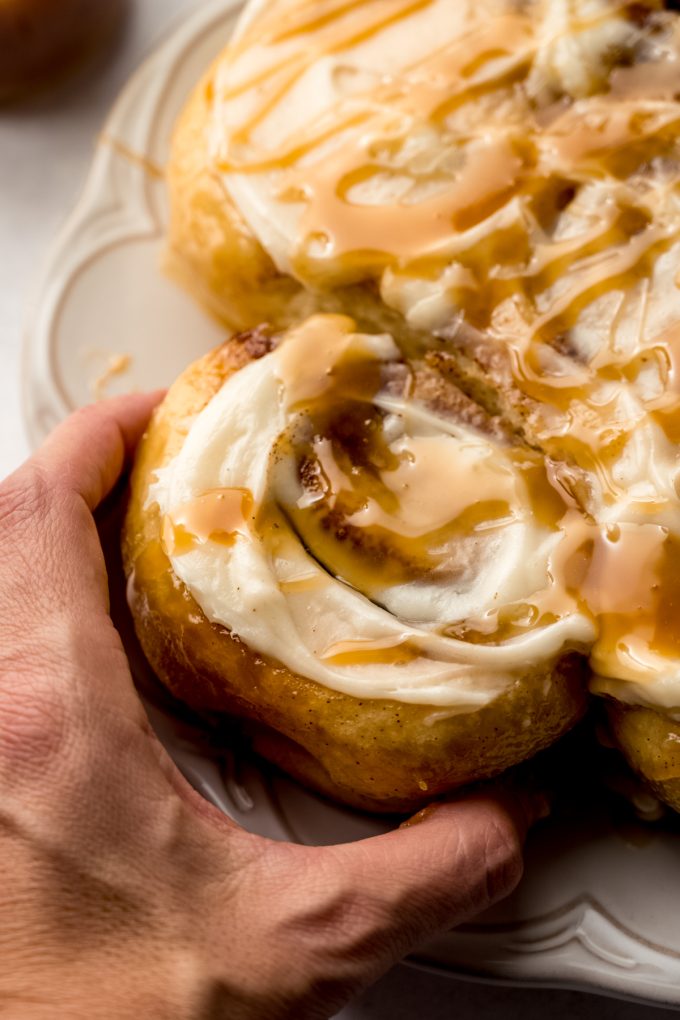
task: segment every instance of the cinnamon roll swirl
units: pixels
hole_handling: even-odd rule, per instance
[[[571,559],[565,525],[574,511],[542,457],[517,440],[457,388],[434,357],[408,361],[388,334],[362,334],[348,317],[321,314],[279,336],[261,329],[232,339],[192,367],[176,383],[151,424],[138,456],[125,535],[125,559],[136,626],[149,660],[174,693],[195,707],[242,714],[263,725],[258,744],[270,757],[321,790],[352,804],[385,810],[405,810],[444,791],[503,770],[550,743],[583,713],[586,699],[582,653],[594,640],[593,622],[570,587]]]

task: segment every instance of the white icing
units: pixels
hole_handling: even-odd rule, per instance
[[[328,687],[361,698],[393,698],[401,701],[470,710],[483,706],[533,667],[549,667],[565,648],[582,647],[593,639],[593,623],[575,610],[546,626],[498,644],[474,644],[442,635],[442,623],[480,621],[503,605],[531,597],[549,586],[550,558],[560,537],[533,520],[523,481],[501,444],[399,398],[385,395],[376,399],[388,412],[388,434],[393,434],[391,449],[412,454],[414,473],[435,466],[427,460],[437,452],[437,464],[451,463],[451,485],[467,479],[473,504],[475,490],[493,492],[512,507],[508,519],[474,536],[474,549],[465,552],[471,569],[462,572],[455,584],[432,580],[398,585],[367,596],[330,575],[307,553],[282,512],[275,510],[277,529],[258,529],[257,508],[276,502],[282,472],[272,454],[279,437],[300,412],[290,407],[290,393],[285,381],[305,333],[304,325],[271,354],[250,364],[229,379],[193,423],[179,454],[158,476],[149,496],[167,516],[207,492],[219,488],[249,489],[256,507],[248,527],[228,546],[209,539],[180,554],[170,553],[173,572],[184,582],[209,620],[224,625],[256,651],[275,658],[293,671]],[[328,660],[334,646],[362,642],[390,647],[407,640],[423,653],[402,663],[340,664]],[[421,499],[411,494],[405,502],[405,526],[414,536],[444,522],[448,478],[439,476],[439,502],[433,506],[430,491]],[[330,345],[335,357],[346,351],[385,361],[395,356],[390,338],[346,335]],[[406,482],[409,468],[391,482],[397,489]],[[290,481],[284,478],[282,498],[290,498]]]
[[[527,104],[552,89],[574,100],[573,118],[580,123],[590,117],[596,130],[605,110],[590,102],[591,93],[605,90],[611,53],[632,57],[649,44],[646,33],[621,16],[621,5],[611,0],[534,0],[531,11],[532,36],[516,42],[516,50],[487,61],[469,77],[470,83],[482,82],[529,55],[531,68],[523,89],[510,98],[493,95],[488,109],[473,101],[456,110],[452,121],[435,129],[403,102],[396,110],[381,107],[375,90],[387,81],[403,85],[405,96],[418,80],[418,65],[474,29],[519,8],[506,0],[433,0],[338,52],[316,55],[314,34],[289,32],[283,40],[261,43],[255,27],[270,13],[301,10],[300,0],[279,0],[274,4],[250,0],[235,35],[237,47],[218,63],[215,79],[215,101],[210,130],[210,149],[216,164],[257,161],[292,145],[311,123],[336,119],[335,130],[298,161],[301,167],[313,167],[374,132],[377,149],[399,137],[399,152],[386,160],[391,170],[356,182],[345,196],[350,205],[385,208],[402,203],[424,204],[435,193],[451,187],[481,151],[485,170],[494,163],[495,147],[522,135],[529,113]],[[296,263],[305,199],[291,200],[282,185],[286,172],[278,167],[257,171],[225,170],[223,180],[248,225],[281,272],[300,275],[304,283],[332,285],[357,278],[357,259],[346,266],[321,239],[310,246],[317,256],[311,277]],[[391,278],[389,267],[381,273],[383,300],[402,311],[416,328],[438,329],[453,310],[447,269],[434,282],[406,272]],[[577,199],[556,218],[547,247],[601,225],[608,209],[612,214],[622,196],[622,185],[615,180],[584,181]],[[261,104],[260,86],[245,87],[265,71],[288,61],[304,65],[293,85],[269,105],[244,144],[233,139]],[[478,233],[491,233],[502,219],[516,222],[527,216],[524,206],[511,198],[509,203],[470,229],[451,232],[450,253],[470,247]],[[647,177],[648,203],[675,206],[677,199],[663,182],[669,171],[658,165]],[[548,131],[542,143],[541,158],[546,169],[563,169],[566,177],[570,167]],[[673,46],[659,41],[655,52],[644,55],[669,60],[679,57]],[[658,103],[649,115],[672,121],[677,115],[676,107]],[[341,126],[339,113],[370,115],[355,126]],[[654,335],[659,302],[653,300],[647,312],[650,333]],[[337,26],[338,35],[359,16],[352,7]],[[568,118],[554,137],[570,137],[572,129]],[[680,269],[678,252],[670,259],[669,274]],[[617,329],[626,329],[627,316],[619,316]],[[538,230],[531,241],[536,249],[542,241]],[[363,275],[374,273],[369,259]],[[470,123],[460,121],[469,107]]]

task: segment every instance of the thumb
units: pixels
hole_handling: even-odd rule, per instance
[[[275,988],[279,1008],[260,1009],[256,1016],[314,1018],[329,1016],[426,938],[471,918],[515,889],[522,873],[522,850],[528,826],[548,812],[545,798],[495,785],[452,801],[432,804],[394,832],[348,844],[318,848],[263,842],[254,866],[239,877],[238,895],[245,896],[252,925],[262,925],[262,939],[253,934],[239,946],[239,974],[252,976],[250,988],[254,995],[269,986]],[[213,895],[219,932],[225,915],[223,900]],[[263,958],[261,947],[266,943],[268,951]]]
[[[398,829],[387,834],[332,849],[337,864],[360,897],[373,906],[375,930],[381,931],[381,966],[388,966],[428,936],[457,925],[474,916],[512,892],[520,880],[523,868],[522,851],[527,830],[532,823],[547,814],[547,802],[539,795],[500,789],[475,793],[452,802],[436,803],[424,809]]]
[[[69,489],[83,498],[91,511],[109,494],[121,472],[126,455],[130,454],[141,436],[153,409],[163,394],[163,390],[150,393],[134,393],[116,397],[80,408],[54,429],[28,463],[38,468],[52,490]]]
[[[17,616],[19,605],[33,616],[22,619],[22,629],[44,634],[44,625],[59,618],[60,632],[64,634],[64,616],[79,620],[84,631],[83,618],[107,608],[106,576],[101,548],[91,513],[113,488],[124,465],[125,458],[140,437],[160,393],[119,397],[78,410],[57,427],[30,459],[0,484],[0,609],[7,620]]]

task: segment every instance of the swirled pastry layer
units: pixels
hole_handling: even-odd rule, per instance
[[[277,349],[230,378],[194,422],[178,456],[161,472],[150,493],[164,514],[163,541],[175,574],[184,582],[210,621],[223,625],[253,649],[330,688],[361,698],[388,697],[413,703],[474,708],[488,703],[526,670],[549,664],[569,649],[589,650],[601,684],[620,682],[671,709],[677,696],[676,650],[667,615],[676,611],[678,541],[669,525],[654,519],[623,524],[599,523],[582,512],[561,481],[559,467],[494,430],[463,422],[441,376],[420,364],[405,362],[390,336],[358,334],[350,318],[317,315],[289,333]]]
[[[456,419],[451,401],[442,400],[442,379],[434,401],[432,380],[423,368],[404,362],[390,336],[355,333],[351,319],[318,315],[292,331],[272,354],[253,362],[229,379],[193,424],[178,456],[161,472],[150,493],[164,515],[164,545],[174,570],[211,621],[225,626],[253,649],[276,659],[297,673],[358,698],[382,698],[471,709],[488,703],[535,664],[551,664],[564,651],[587,647],[595,635],[592,620],[553,576],[566,538],[560,523],[570,511],[536,453]]]

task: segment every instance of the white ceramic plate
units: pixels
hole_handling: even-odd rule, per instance
[[[222,333],[160,270],[166,209],[163,175],[172,123],[194,81],[230,36],[240,5],[236,0],[216,0],[200,5],[131,79],[104,128],[84,194],[55,247],[26,339],[24,386],[25,414],[30,436],[35,443],[72,408],[90,400],[96,391],[111,393],[169,384],[185,365],[221,339]],[[472,925],[439,938],[419,954],[417,961],[444,971],[502,981],[577,987],[680,1006],[680,927],[676,920],[673,891],[680,885],[680,835],[668,828],[649,832],[614,826],[596,796],[581,810],[566,809],[531,836],[525,878],[513,898]],[[328,805],[232,747],[230,735],[211,744],[152,692],[148,708],[162,738],[188,777],[218,806],[253,830],[277,838],[320,844],[358,838],[381,830],[386,823]],[[128,645],[140,683],[145,683],[145,666],[131,636]],[[122,602],[117,611],[125,626]]]

